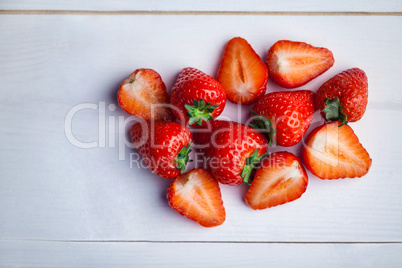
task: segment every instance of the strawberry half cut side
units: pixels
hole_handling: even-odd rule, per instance
[[[286,88],[294,88],[302,86],[323,73],[333,66],[334,62],[334,58],[332,52],[326,48],[316,47],[306,43],[286,40],[280,40],[273,45],[270,49],[266,60],[270,77],[279,85]]]
[[[305,192],[308,182],[308,178],[300,160],[294,155],[288,152],[278,152],[271,155],[263,160],[248,191],[245,196],[246,203],[253,209],[257,210],[264,209],[296,200]]]
[[[137,69],[125,80],[121,84],[118,93],[118,102],[122,109],[128,113],[144,120],[157,120],[172,121],[174,117],[169,104],[169,95],[166,90],[166,87],[160,75],[155,71],[151,69]]]
[[[206,169],[198,168],[179,176],[171,183],[167,190],[167,197],[169,205],[180,214],[196,222],[205,227],[212,227],[220,225],[225,221],[226,214],[221,195],[219,184]]]
[[[235,37],[227,43],[220,65],[217,75],[217,81],[222,85],[226,92],[228,98],[232,103],[250,104],[256,101],[258,97],[265,93],[268,79],[268,68],[251,46],[246,40],[240,37]]]
[[[307,169],[316,176],[321,179],[332,179],[361,177],[368,173],[372,163],[372,161],[368,153],[359,141],[357,136],[349,125],[340,126],[343,122],[337,121],[326,124],[315,129],[309,135],[303,148],[303,161]]]

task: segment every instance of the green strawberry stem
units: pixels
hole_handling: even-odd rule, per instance
[[[200,100],[193,100],[193,105],[184,104],[186,105],[184,105],[187,110],[188,110],[187,115],[189,117],[189,121],[188,123],[190,126],[196,123],[196,125],[201,126],[203,120],[206,121],[212,120],[213,118],[211,114],[219,105],[217,104],[213,105],[209,102],[205,103],[206,102],[202,99]]]
[[[276,133],[275,129],[273,128],[271,123],[269,119],[265,118],[264,116],[258,115],[255,111],[251,110],[251,112],[253,115],[253,123],[249,124],[249,126],[259,131],[266,137],[268,141],[270,146],[275,145],[276,145],[276,141],[272,138]]]
[[[180,169],[181,174],[183,174],[186,168],[186,166],[188,162],[192,162],[194,160],[189,159],[189,155],[188,154],[192,151],[191,148],[191,144],[190,142],[187,146],[183,146],[174,160],[176,164],[176,167],[179,171]]]
[[[326,98],[325,103],[325,107],[322,111],[325,115],[325,120],[326,122],[331,121],[340,121],[343,123],[342,124],[338,126],[340,127],[347,124],[348,123],[347,118],[347,114],[346,116],[343,112],[343,106],[340,105],[340,101],[339,98],[334,99],[330,99]]]
[[[256,149],[251,156],[246,159],[246,164],[243,169],[241,175],[242,180],[243,178],[244,183],[250,186],[251,185],[251,181],[252,179],[250,177],[253,170],[257,164],[259,164],[262,159],[267,153],[258,156],[258,149]]]

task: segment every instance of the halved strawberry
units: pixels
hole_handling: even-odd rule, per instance
[[[308,177],[305,170],[302,165],[301,161],[294,154],[287,152],[277,152],[264,159],[256,173],[253,181],[248,191],[245,196],[245,201],[251,208],[256,210],[263,209],[279,205],[298,199],[305,192],[308,182]]]
[[[309,44],[302,42],[297,42],[286,40],[280,40],[273,45],[268,52],[267,63],[270,76],[278,85],[287,88],[294,88],[302,86],[326,71],[335,64],[332,52],[325,48],[315,47]]]
[[[314,129],[308,137],[303,149],[303,161],[307,169],[311,171],[313,174],[321,179],[332,179],[361,177],[368,173],[372,163],[372,161],[368,153],[362,145],[352,129],[349,125],[339,126],[343,123],[337,120]]]
[[[128,113],[147,121],[154,120],[159,120],[172,121],[174,117],[169,106],[169,96],[166,90],[166,87],[159,74],[155,71],[151,69],[137,69],[125,80],[121,84],[118,93],[118,102],[122,109]]]
[[[170,206],[180,214],[196,222],[205,227],[212,227],[220,225],[225,221],[226,214],[221,196],[219,184],[212,176],[209,172],[201,168],[197,168],[187,173],[181,175],[176,178],[167,189],[167,198]]]
[[[234,103],[249,104],[253,103],[258,97],[265,93],[268,79],[268,70],[266,66],[247,41],[240,37],[235,37],[227,43],[224,53],[217,75],[217,79],[225,89],[228,99]]]

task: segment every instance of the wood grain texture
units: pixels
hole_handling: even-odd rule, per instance
[[[251,244],[237,243],[233,244],[223,243],[216,244],[206,243],[140,243],[86,242],[82,243],[70,242],[11,241],[0,241],[0,267],[72,267],[76,268],[83,267],[240,267],[285,267],[379,267],[396,268],[401,266],[401,258],[399,253],[402,249],[402,244]]]
[[[401,115],[402,93],[399,89],[402,57],[400,52],[402,17],[340,17],[283,16],[277,17],[211,16],[51,16],[41,15],[25,16],[1,15],[0,20],[0,59],[0,104],[1,139],[0,174],[0,238],[5,239],[117,240],[194,241],[370,242],[402,241],[402,231],[400,223],[402,219],[401,172],[402,143],[399,134],[402,129]],[[278,39],[300,40],[332,49],[336,62],[332,69],[302,88],[316,90],[325,81],[342,70],[353,67],[361,67],[369,77],[369,102],[368,111],[361,121],[351,125],[373,158],[373,166],[369,174],[361,179],[333,181],[321,181],[310,174],[310,181],[307,191],[300,200],[264,211],[251,211],[242,200],[247,186],[234,187],[222,186],[222,193],[228,216],[223,226],[212,229],[205,229],[175,213],[167,204],[165,194],[169,181],[158,178],[145,169],[130,168],[129,156],[134,150],[119,146],[126,136],[130,124],[117,126],[119,120],[129,118],[117,107],[116,94],[119,83],[136,68],[145,67],[153,68],[161,74],[168,88],[172,87],[178,73],[183,67],[194,66],[214,76],[225,44],[230,38],[239,35],[245,37],[263,58],[269,47]],[[90,149],[77,148],[68,141],[65,132],[65,117],[77,104],[95,104],[96,110],[87,109],[79,111],[72,120],[72,132],[80,142],[97,142],[97,147]],[[327,249],[331,260],[353,264],[355,259],[346,259],[342,254],[352,247],[363,255],[367,247],[329,245]],[[79,263],[71,244],[62,244],[61,249],[73,252],[65,257],[56,254],[54,264],[72,261],[72,265]],[[237,114],[237,106],[229,103],[223,115],[238,121],[246,121],[247,113]],[[394,256],[400,245],[370,246],[368,253],[377,250]],[[153,263],[151,256],[135,251],[145,245],[137,244],[123,253],[126,258],[133,252],[144,258],[141,263]],[[27,253],[23,249],[31,245],[17,242],[14,251],[14,260]],[[93,258],[110,249],[125,246],[111,243],[108,247],[91,252]],[[34,251],[28,251],[25,267],[35,262]],[[161,253],[172,245],[151,244],[145,247],[157,247]],[[58,245],[42,244],[42,255]],[[402,263],[399,255],[387,260],[386,264]],[[12,242],[1,241],[7,252],[12,252]],[[259,245],[257,251],[259,255],[272,248]],[[242,246],[226,245],[237,250],[254,250]],[[268,91],[281,90],[270,81]],[[99,139],[99,131],[107,133],[104,142]],[[322,120],[316,115],[313,126],[321,124]],[[114,121],[113,128],[102,129],[103,122],[106,127]],[[300,145],[290,150],[300,154]],[[374,260],[377,255],[365,254]],[[202,255],[189,254],[198,259]],[[320,250],[321,244],[313,249]],[[106,114],[105,120],[99,114]],[[101,111],[104,102],[105,112]]]
[[[23,10],[91,10],[110,11],[125,10],[164,11],[254,11],[297,12],[301,11],[306,12],[318,12],[322,11],[327,12],[395,12],[402,11],[402,4],[400,1],[388,0],[383,1],[361,0],[352,0],[354,1],[342,0],[335,1],[327,0],[319,0],[299,1],[289,0],[285,1],[267,0],[232,1],[228,0],[215,1],[211,0],[203,1],[187,1],[183,0],[165,1],[154,0],[144,1],[129,1],[119,0],[113,1],[109,0],[91,1],[85,1],[73,0],[67,1],[37,0],[33,1],[25,0],[4,0],[0,2],[0,9]]]

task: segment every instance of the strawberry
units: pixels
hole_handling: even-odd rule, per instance
[[[172,179],[185,172],[186,164],[191,161],[188,155],[191,151],[192,136],[189,129],[185,126],[177,122],[151,121],[153,122],[144,122],[133,125],[131,132],[132,141],[144,160],[144,162],[151,171],[160,176],[167,179]]]
[[[220,65],[217,75],[217,80],[225,89],[228,99],[234,103],[249,104],[253,103],[257,98],[265,93],[268,79],[268,70],[265,64],[246,40],[240,37],[235,37],[227,43]]]
[[[267,142],[264,136],[256,130],[243,124],[229,121],[225,121],[215,120],[213,124],[209,142],[209,146],[203,149],[207,161],[208,169],[218,181],[224,184],[235,185],[241,184],[242,182],[249,183],[254,168],[265,155],[267,151]]]
[[[205,122],[217,117],[222,113],[226,103],[226,94],[223,88],[216,80],[204,73],[194,68],[187,67],[183,69],[180,73],[176,82],[172,89],[170,103],[172,104],[173,114],[181,121],[191,126],[202,126]]]
[[[125,80],[121,84],[118,93],[118,102],[122,109],[128,113],[145,120],[161,120],[172,121],[174,117],[168,103],[169,103],[169,96],[166,90],[166,87],[159,74],[155,71],[151,69],[137,69]]]
[[[308,137],[303,149],[303,161],[307,169],[311,171],[313,174],[321,179],[336,179],[348,177],[351,178],[364,176],[369,171],[372,161],[368,153],[360,143],[358,138],[350,126],[346,125],[341,126],[343,122],[336,121],[328,123],[313,130]]]
[[[266,62],[267,62],[270,77],[279,85],[286,88],[294,88],[302,86],[323,73],[333,66],[334,60],[332,52],[325,48],[315,47],[309,44],[302,42],[297,42],[286,40],[280,40],[273,45],[269,50]]]
[[[267,135],[270,142],[277,143],[278,145],[287,147],[295,145],[302,139],[312,121],[315,110],[314,105],[314,92],[307,90],[298,90],[300,91],[277,92],[269,93],[258,99],[254,106],[252,111],[255,116],[254,123],[249,125],[260,130]]]
[[[299,198],[306,190],[308,182],[308,176],[298,157],[288,152],[277,152],[264,159],[257,171],[250,187],[245,196],[245,200],[248,206],[255,210],[264,209],[290,202]]]
[[[196,222],[205,227],[212,227],[220,225],[225,221],[226,214],[221,196],[219,184],[206,169],[198,168],[190,171],[175,178],[168,188],[167,191],[167,197],[169,205],[176,211],[182,215]]]
[[[338,74],[323,84],[317,92],[315,102],[316,106],[321,112],[326,121],[335,121],[339,120],[346,124],[349,122],[359,121],[365,112],[368,101],[368,82],[367,77],[364,71],[358,68],[353,68],[344,71]]]
[[[194,140],[194,146],[202,152],[204,151],[204,149],[209,147],[211,142],[211,139],[215,139],[215,135],[219,132],[215,133],[216,129],[217,130],[221,131],[225,129],[230,127],[234,122],[233,121],[219,120],[211,120],[206,123],[203,127],[195,129],[192,132]]]

